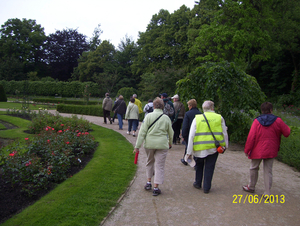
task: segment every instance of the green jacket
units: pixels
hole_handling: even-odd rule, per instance
[[[138,106],[133,103],[130,102],[128,106],[127,107],[125,117],[125,119],[137,119],[138,121],[139,117],[139,111]]]
[[[148,113],[144,119],[140,129],[135,147],[136,148],[140,148],[143,142],[144,142],[144,148],[149,149],[169,149],[169,143],[171,146],[173,138],[174,131],[173,133],[172,125],[171,121],[169,117],[163,113],[163,110],[159,109],[154,109],[153,113]],[[163,114],[160,119],[153,124],[151,128],[148,130],[149,126],[162,114]]]

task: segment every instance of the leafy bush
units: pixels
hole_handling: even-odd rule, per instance
[[[67,100],[63,98],[32,98],[32,101],[40,103],[50,103],[67,104],[82,105],[86,105],[86,101],[80,100]],[[90,101],[89,99],[88,104],[89,105],[97,105],[101,102],[99,101]]]
[[[71,118],[64,121],[65,118],[58,116],[51,116],[43,112],[36,116],[37,120],[34,122],[36,135],[32,138],[25,138],[26,144],[22,146],[17,145],[17,146],[7,149],[9,153],[8,158],[3,152],[1,155],[3,162],[2,170],[4,178],[5,179],[13,184],[17,183],[22,186],[23,191],[30,195],[34,195],[36,191],[47,188],[54,183],[59,183],[66,179],[71,166],[80,165],[82,156],[90,152],[96,148],[96,143],[88,131],[90,127],[88,122],[76,117]],[[40,131],[45,122],[50,123]],[[39,121],[42,125],[37,125]],[[66,124],[61,124],[63,122]]]
[[[7,102],[7,99],[5,91],[2,85],[0,83],[0,102]]]
[[[287,164],[290,166],[295,167],[299,172],[300,170],[300,145],[299,141],[300,131],[300,127],[296,127],[290,126],[291,128],[291,134],[288,138],[282,137],[280,151],[279,151],[277,159],[282,162]]]
[[[241,131],[239,135],[236,134],[235,138],[239,138],[242,143],[247,139],[245,131],[249,128],[249,124],[245,123],[243,120],[249,121],[247,115],[238,113],[240,110],[246,114],[253,110],[258,111],[261,104],[265,101],[266,97],[259,86],[255,78],[247,74],[243,71],[236,67],[234,63],[225,62],[217,63],[208,62],[203,64],[194,71],[186,76],[186,78],[178,81],[177,84],[178,88],[176,92],[180,95],[182,102],[186,102],[192,98],[196,99],[200,107],[205,100],[212,100],[215,104],[215,110],[223,116],[227,124],[234,126],[230,129],[229,137],[231,137],[231,132],[237,131]],[[233,116],[232,111],[237,114]]]
[[[137,94],[137,92],[134,88],[130,87],[125,87],[121,88],[117,93],[117,96],[121,95],[123,96],[125,101],[129,101],[131,96],[134,94]]]

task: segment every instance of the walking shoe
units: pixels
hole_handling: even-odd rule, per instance
[[[133,133],[133,137],[135,137],[135,133]]]
[[[127,134],[130,135],[130,132],[128,131],[127,130]]]
[[[197,189],[201,189],[201,185],[200,187],[195,181],[193,184],[193,186]]]
[[[207,194],[209,193],[209,190],[204,190],[204,193]]]
[[[161,190],[159,188],[155,189],[155,187],[153,191],[153,196],[159,196],[157,195],[161,194]]]
[[[250,189],[249,186],[250,185],[244,185],[246,186],[242,186],[243,190],[247,192],[254,193],[255,190],[254,189]]]
[[[146,186],[145,184],[144,189],[149,191],[150,189],[151,191],[152,187],[151,183],[146,183]]]
[[[110,124],[112,124],[112,120],[110,120]]]
[[[188,163],[183,159],[181,159],[181,161],[184,165],[188,165]]]

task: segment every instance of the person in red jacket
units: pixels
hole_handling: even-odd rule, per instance
[[[255,119],[254,120],[247,138],[244,151],[247,157],[251,159],[250,170],[250,175],[249,184],[242,187],[244,191],[253,193],[255,190],[255,186],[257,182],[258,178],[259,165],[263,160],[264,178],[264,182],[265,190],[264,194],[266,198],[270,195],[270,191],[272,184],[272,168],[274,159],[277,155],[280,149],[281,135],[288,137],[290,134],[290,129],[282,120],[282,119],[272,114],[273,108],[272,104],[270,102],[266,102],[261,105],[261,110],[262,114]]]

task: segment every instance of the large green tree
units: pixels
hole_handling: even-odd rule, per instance
[[[135,74],[141,74],[154,71],[155,70],[164,70],[168,68],[181,69],[187,68],[190,64],[188,56],[189,54],[187,42],[188,42],[187,33],[190,17],[190,9],[183,5],[171,15],[167,10],[161,9],[158,14],[153,15],[151,20],[145,32],[140,32],[138,41],[137,42],[140,49],[138,55],[133,64],[132,69]]]
[[[16,18],[14,19],[10,19],[3,24],[5,25],[1,25],[0,34],[0,79],[11,80],[19,80],[26,79],[27,75],[26,76],[27,72],[34,71],[38,71],[41,63],[42,51],[41,47],[44,42],[46,38],[44,30],[41,25],[37,24],[35,20],[27,19],[20,20]]]
[[[118,78],[117,63],[115,59],[116,50],[113,44],[106,40],[104,40],[97,48],[95,51],[91,51],[84,54],[80,57],[78,67],[76,70],[75,76],[79,76],[79,81],[83,82],[88,81],[92,81],[98,83],[100,88],[104,90],[103,92],[110,92],[113,90]]]

